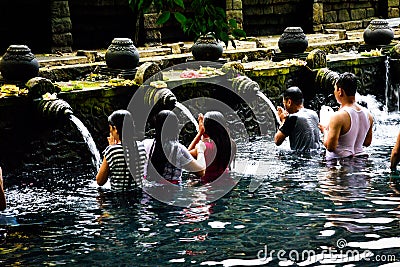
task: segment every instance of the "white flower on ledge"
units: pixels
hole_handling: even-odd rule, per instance
[[[57,99],[57,93],[50,93],[49,92],[45,93],[43,96],[42,94],[42,99],[45,100],[53,100]]]

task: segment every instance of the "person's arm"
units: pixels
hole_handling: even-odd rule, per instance
[[[105,157],[104,156],[103,161],[96,176],[96,180],[98,185],[101,186],[105,184],[108,180],[109,168],[109,166],[107,162]]]
[[[192,141],[188,148],[189,151],[192,156],[196,158],[197,156],[197,151],[196,146],[201,139],[203,135],[205,130],[204,127],[204,116],[201,112],[198,117],[198,132],[195,137]]]
[[[197,154],[197,158],[192,160],[187,164],[183,166],[184,169],[195,174],[200,177],[204,176],[206,167],[206,163],[205,159],[204,152],[206,148],[204,143],[202,141],[198,141],[200,142],[196,145]]]
[[[278,130],[274,137],[274,141],[277,146],[280,146],[282,144],[286,137],[282,132],[283,131]]]
[[[373,131],[373,124],[374,122],[372,114],[368,113],[370,114],[368,114],[370,123],[370,127],[368,131],[365,139],[363,143],[363,145],[367,147],[371,145],[372,141]]]
[[[237,150],[237,146],[236,142],[232,139],[231,140],[231,156],[229,164],[229,169],[233,169],[235,166],[235,162]]]
[[[323,128],[323,133],[324,137],[323,139],[323,143],[327,150],[331,152],[335,150],[337,148],[338,142],[341,133],[342,123],[341,113],[336,113],[332,115],[332,116],[329,123],[329,128]]]
[[[297,119],[297,116],[286,116],[285,114],[285,116],[281,118],[282,123],[281,126],[277,132],[274,137],[274,141],[277,146],[279,146],[282,144],[286,137],[290,135],[290,133],[294,131],[294,127],[296,123]]]
[[[6,204],[6,200],[3,184],[2,170],[0,166],[0,211],[5,210],[7,205]]]
[[[396,142],[392,150],[390,158],[390,169],[395,171],[398,164],[400,161],[400,133],[399,131]]]
[[[278,106],[277,109],[277,113],[280,120],[280,126],[282,127],[288,115],[287,111],[285,111],[283,107]],[[274,141],[277,146],[280,146],[283,142],[285,140],[286,136],[281,130],[278,130],[274,137]]]
[[[289,115],[287,111],[283,108],[279,106],[277,108],[277,113],[280,120],[280,125],[284,125],[282,124],[286,121],[285,120],[288,116]]]

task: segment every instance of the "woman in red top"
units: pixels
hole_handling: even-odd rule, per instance
[[[4,190],[3,186],[2,171],[1,166],[0,168],[0,211],[5,210],[7,205],[6,204],[6,199]]]
[[[201,177],[201,184],[211,183],[222,175],[228,173],[230,164],[235,156],[236,150],[236,144],[231,138],[228,131],[225,118],[221,112],[215,111],[210,111],[204,114],[199,114],[198,120],[199,122],[199,131],[188,148],[191,154],[195,157],[197,157],[197,151],[195,147],[197,143],[202,139],[206,146],[205,154],[206,166],[205,175]]]

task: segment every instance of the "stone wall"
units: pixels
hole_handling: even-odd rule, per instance
[[[70,14],[68,1],[51,1],[51,10],[50,14],[51,20],[51,26],[52,40],[51,51],[52,53],[61,52],[72,52],[72,47],[73,42],[71,30],[72,30],[72,23],[70,18]]]
[[[345,29],[350,30],[359,29],[363,29],[367,27],[372,18],[393,18],[399,16],[399,0],[379,1],[381,0],[349,0],[345,1],[333,0],[315,0],[312,7],[313,11],[313,32],[319,32],[324,30],[322,29]]]
[[[244,29],[249,35],[262,36],[273,34],[281,34],[286,27],[293,26],[297,26],[302,27],[304,32],[308,33],[321,32],[325,29],[345,29],[350,30],[366,28],[373,18],[392,18],[399,17],[399,0],[390,0],[386,1],[372,0],[307,0],[303,1],[299,0],[243,0],[243,21]]]

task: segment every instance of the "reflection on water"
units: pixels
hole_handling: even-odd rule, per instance
[[[334,266],[377,266],[387,264],[400,259],[399,225],[400,211],[400,178],[398,174],[391,174],[389,170],[389,155],[399,130],[400,114],[389,114],[386,121],[377,125],[372,146],[367,149],[369,158],[328,166],[324,160],[322,153],[313,155],[297,155],[282,147],[276,147],[268,138],[256,138],[246,144],[240,144],[237,166],[246,161],[258,163],[238,170],[239,183],[227,194],[215,202],[191,207],[179,207],[169,206],[154,199],[144,193],[140,195],[115,195],[107,189],[92,186],[95,176],[92,166],[67,166],[63,168],[21,170],[20,174],[4,176],[9,207],[0,214],[0,265],[64,265],[113,266],[127,265],[144,266],[215,266],[256,266],[265,265],[272,266],[296,264],[303,266],[327,265]],[[315,253],[306,258],[301,257],[305,251]],[[353,256],[345,253],[350,251],[359,253]],[[286,253],[278,256],[279,249]]]

